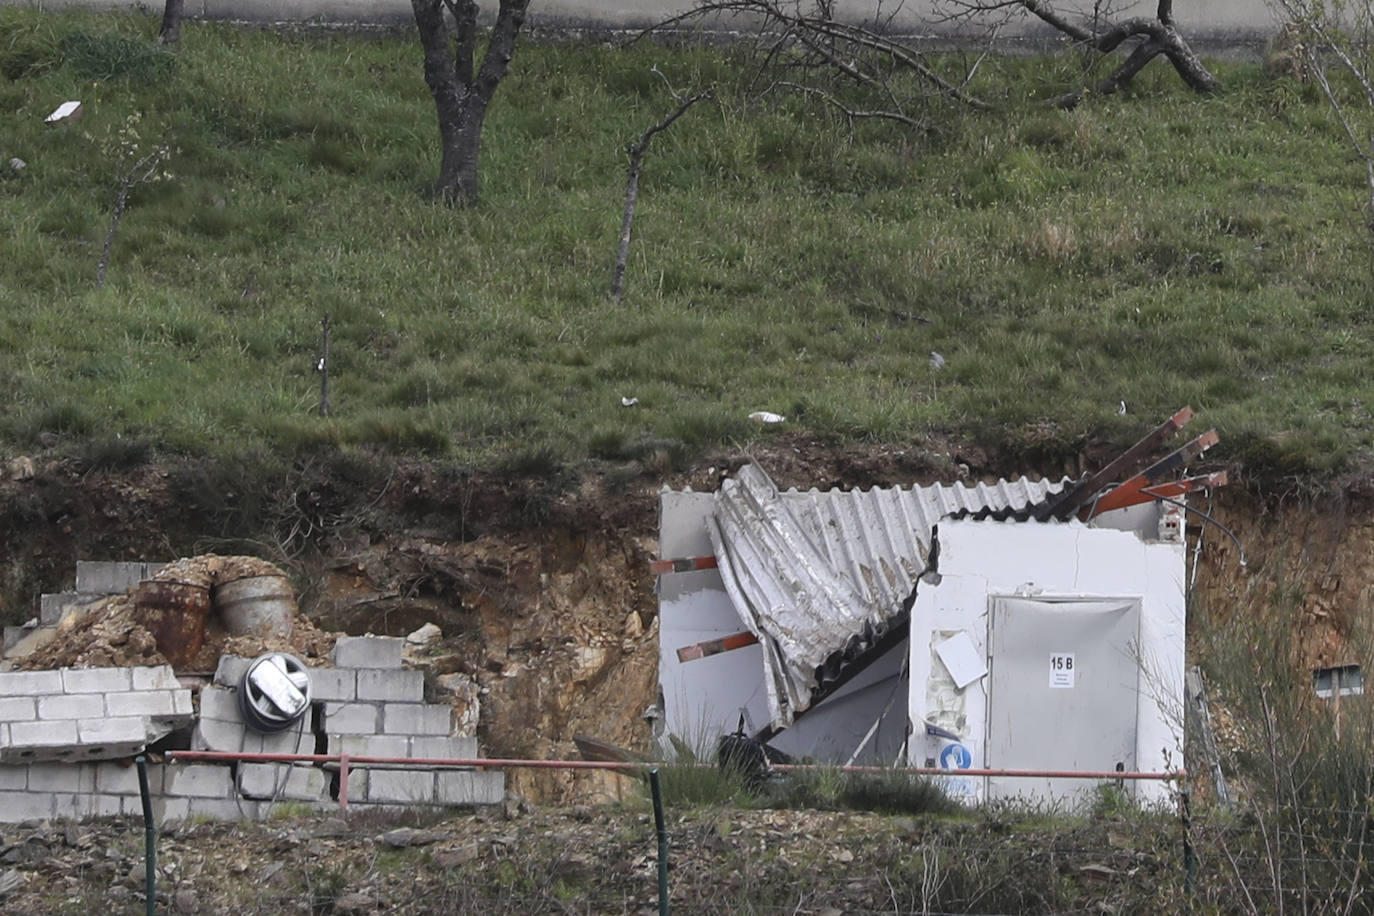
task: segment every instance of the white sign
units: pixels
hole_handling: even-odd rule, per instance
[[[1050,655],[1049,688],[1073,688],[1075,684],[1075,655],[1071,652],[1055,652]]]
[[[966,631],[960,631],[953,636],[935,645],[934,651],[945,666],[958,689],[962,690],[969,684],[986,675],[988,671],[985,660],[974,644]]]

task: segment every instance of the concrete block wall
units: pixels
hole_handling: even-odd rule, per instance
[[[169,666],[150,668],[57,669],[44,671],[0,672],[0,764],[25,765],[45,761],[89,761],[128,757],[179,727],[190,725],[193,717],[191,691],[181,688]]]
[[[454,719],[449,704],[425,702],[423,673],[402,668],[403,640],[389,637],[343,637],[335,644],[333,668],[310,668],[312,711],[287,730],[263,735],[245,725],[239,708],[238,689],[251,658],[221,657],[213,682],[201,689],[199,717],[192,735],[192,749],[235,752],[338,755],[430,759],[473,759],[479,755],[475,737],[453,735]],[[349,806],[468,806],[500,803],[504,795],[504,772],[361,762],[349,764]],[[269,804],[285,801],[310,803],[323,809],[337,806],[339,772],[336,763],[251,762],[238,764],[229,794],[239,799]],[[202,812],[198,802],[191,805],[192,813]]]
[[[174,729],[190,727],[192,749],[256,753],[317,754],[426,759],[471,759],[478,756],[476,738],[454,735],[451,706],[425,702],[423,673],[401,668],[402,640],[382,637],[341,638],[334,654],[336,667],[311,669],[312,710],[292,728],[266,735],[244,725],[237,690],[251,659],[222,657],[213,682],[200,689],[198,716],[193,709],[191,691],[182,687],[170,667],[0,672],[0,821],[142,814],[137,774],[129,759]],[[327,810],[337,806],[340,776],[337,763],[209,762],[149,766],[155,816],[170,820],[194,816],[232,819],[265,817],[276,803],[302,801]],[[349,806],[370,807],[483,805],[500,803],[504,794],[504,772],[360,762],[349,765]]]

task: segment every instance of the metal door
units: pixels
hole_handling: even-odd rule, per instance
[[[990,692],[987,725],[987,764],[988,768],[1084,771],[1134,770],[1139,680],[1139,599],[1055,599],[992,596],[989,600]],[[1089,799],[1099,781],[989,777],[987,798],[1022,796],[1040,801],[1078,803]]]

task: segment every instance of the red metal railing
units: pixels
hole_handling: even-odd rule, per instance
[[[350,768],[355,765],[408,766],[440,768],[529,768],[575,770],[603,770],[634,772],[665,764],[642,762],[489,758],[442,758],[331,754],[289,754],[180,750],[168,752],[168,758],[175,761],[281,762],[338,763],[340,776],[339,797],[340,808],[346,811],[348,806],[348,780]],[[853,765],[833,767],[822,764],[775,764],[770,769],[781,772],[815,769],[832,769],[848,773],[888,774],[897,772],[918,775],[1027,778],[1063,778],[1105,780],[1142,780],[1183,781],[1187,775],[1185,771],[1163,772],[1141,772],[991,769],[949,769],[930,767],[897,768]]]

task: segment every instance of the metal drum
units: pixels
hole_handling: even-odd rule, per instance
[[[292,634],[297,606],[291,585],[284,576],[266,575],[240,579],[217,586],[213,595],[214,604],[227,631],[232,636],[255,636],[288,639]]]
[[[148,580],[141,583],[134,592],[134,618],[153,635],[157,649],[173,667],[180,668],[190,665],[201,649],[211,605],[209,590],[203,586],[177,582]]]

